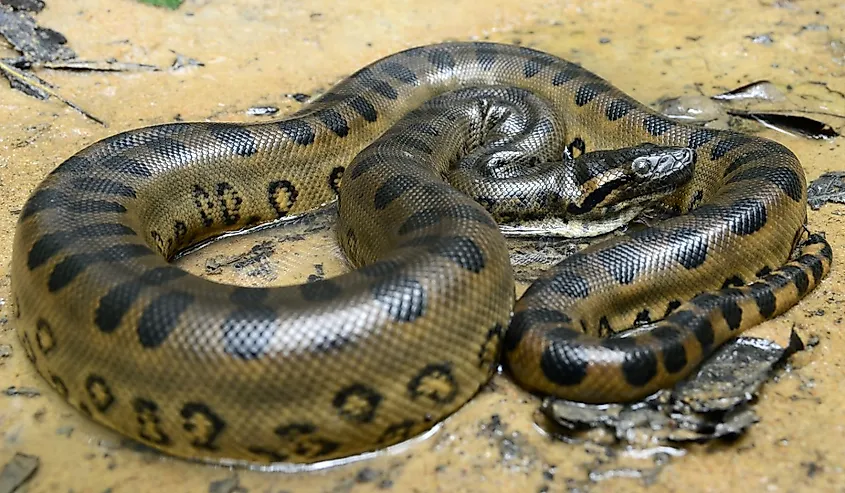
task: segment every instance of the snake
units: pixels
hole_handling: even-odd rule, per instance
[[[13,317],[23,350],[41,376],[67,403],[97,422],[166,455],[223,464],[320,463],[380,450],[424,433],[468,402],[502,366],[522,388],[587,403],[636,401],[685,378],[721,344],[747,328],[785,312],[819,284],[831,268],[832,252],[823,235],[806,233],[806,183],[801,163],[789,149],[773,140],[668,119],[577,64],[525,47],[483,42],[451,42],[410,48],[369,64],[290,115],[274,121],[246,123],[178,122],[130,130],[94,143],[63,161],[33,190],[19,214],[11,261]],[[354,268],[345,274],[300,285],[261,287],[223,285],[188,273],[168,262],[177,252],[222,233],[295,217],[337,201],[337,239]],[[540,275],[517,301],[506,241],[494,215],[542,220],[542,209],[556,210],[577,222],[592,215],[620,217],[639,202],[629,191],[635,176],[654,176],[663,169],[663,185],[633,184],[670,216],[644,228],[632,228],[586,247]],[[648,324],[632,336],[623,329]],[[529,171],[520,176],[512,163]]]

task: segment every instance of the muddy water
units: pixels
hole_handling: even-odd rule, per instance
[[[37,21],[64,34],[80,58],[154,64],[160,71],[109,73],[48,70],[39,72],[64,96],[109,124],[106,129],[54,100],[40,101],[0,87],[0,299],[8,301],[11,237],[18,212],[33,186],[60,161],[85,145],[125,129],[176,120],[255,121],[267,118],[246,115],[251,106],[276,106],[283,114],[300,107],[293,94],[315,94],[374,59],[409,46],[451,39],[484,39],[525,44],[577,61],[649,105],[680,95],[712,95],[755,80],[769,79],[785,90],[787,103],[842,128],[845,109],[845,8],[836,2],[712,1],[683,5],[669,1],[569,3],[491,0],[483,3],[461,0],[421,2],[232,1],[189,0],[175,13],[122,0],[52,0]],[[284,475],[195,465],[142,450],[81,416],[65,404],[35,374],[16,339],[6,303],[0,313],[0,386],[32,391],[14,395],[0,394],[0,465],[21,453],[39,457],[39,468],[23,487],[27,491],[207,491],[216,492],[345,491],[638,491],[647,487],[660,491],[845,491],[845,401],[839,387],[845,367],[845,338],[842,334],[843,270],[837,266],[822,286],[788,314],[752,330],[751,334],[782,341],[793,327],[802,339],[818,343],[797,355],[764,389],[755,408],[761,420],[738,440],[667,449],[631,449],[552,441],[534,426],[539,400],[514,386],[506,376],[497,376],[485,390],[426,439],[372,459],[322,471]],[[278,285],[304,281],[310,276],[331,276],[346,269],[329,228],[318,222],[221,243],[180,260],[180,266],[217,280],[247,285]],[[811,180],[827,171],[845,169],[841,140],[812,140],[767,130],[760,133],[784,143],[799,155]],[[812,229],[825,231],[837,254],[845,241],[840,219],[845,208],[831,203],[808,217]],[[203,65],[171,70],[177,54],[197,60]],[[0,57],[15,53],[0,45]]]

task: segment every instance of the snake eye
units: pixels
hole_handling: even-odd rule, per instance
[[[632,170],[636,173],[640,175],[644,175],[650,172],[652,165],[651,160],[646,157],[636,158],[632,163]]]

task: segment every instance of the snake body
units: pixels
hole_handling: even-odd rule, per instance
[[[616,401],[640,398],[685,376],[718,345],[745,328],[785,311],[819,283],[830,267],[831,250],[822,237],[812,234],[790,261],[806,221],[805,178],[799,162],[787,148],[770,140],[671,122],[581,67],[536,50],[488,43],[449,43],[415,48],[383,58],[354,74],[298,112],[278,121],[258,124],[178,123],[132,130],[97,142],[63,162],[34,191],[19,215],[12,262],[13,300],[21,344],[41,375],[72,405],[104,425],[171,455],[211,461],[316,462],[388,446],[424,431],[466,402],[492,375],[502,346],[506,368],[527,388],[582,401]],[[524,146],[543,159],[540,143],[575,154],[649,143],[693,149],[697,157],[693,177],[660,202],[681,215],[646,229],[599,243],[565,260],[536,282],[514,306],[514,285],[505,242],[487,209],[442,180],[470,150],[467,141],[502,138],[497,153]],[[298,286],[251,288],[222,285],[190,275],[166,263],[178,251],[214,234],[306,212],[333,200],[340,191],[338,238],[356,269],[344,275]],[[480,86],[481,100],[508,103],[499,123],[520,114],[544,124],[509,143],[489,123],[489,115],[466,94],[454,104],[445,94]],[[582,202],[551,196],[575,215],[586,213],[613,193],[614,186],[582,178]],[[604,337],[633,323],[656,320],[655,330],[633,337]],[[546,102],[548,118],[518,109],[533,96]]]

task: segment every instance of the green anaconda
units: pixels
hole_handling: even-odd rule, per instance
[[[278,121],[257,124],[177,123],[132,130],[97,142],[66,160],[39,184],[21,211],[14,242],[12,281],[16,326],[26,353],[43,377],[73,406],[100,423],[171,455],[210,461],[315,462],[381,448],[421,433],[468,401],[494,372],[500,357],[517,382],[529,389],[589,403],[639,399],[688,375],[715,347],[744,329],[784,312],[818,284],[831,267],[831,248],[818,234],[801,243],[806,217],[806,182],[800,162],[786,147],[766,139],[674,122],[651,110],[578,65],[535,50],[489,43],[449,43],[409,49],[364,67],[297,112]],[[577,156],[650,143],[695,154],[691,175],[656,202],[678,214],[653,226],[600,242],[570,257],[539,278],[517,302],[506,244],[490,212],[507,199],[531,212],[549,206],[577,219],[607,205],[609,199],[637,201],[617,192],[628,178],[596,180],[587,165],[567,176],[578,189],[571,197],[547,184],[535,201],[497,187],[496,182],[538,184],[510,174],[511,153],[527,151],[526,166],[542,176],[553,155]],[[339,193],[338,239],[356,269],[344,275],[297,286],[258,289],[223,285],[188,274],[167,262],[175,253],[215,234],[304,213],[333,201]],[[467,159],[487,163],[490,179],[468,174],[470,184],[483,182],[505,195],[468,197],[443,179],[464,172]],[[605,337],[642,321],[653,321],[653,330],[631,337]],[[660,157],[631,167],[641,171],[659,167]]]

